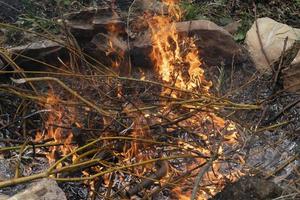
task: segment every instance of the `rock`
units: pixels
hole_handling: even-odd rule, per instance
[[[203,30],[210,31],[216,31],[220,32],[225,35],[230,36],[231,36],[230,33],[223,28],[210,21],[206,20],[195,20],[191,21],[187,21],[181,22],[176,23],[176,28],[179,33],[182,34],[186,35],[190,33],[195,31],[195,32]]]
[[[209,66],[219,66],[222,64],[231,65],[234,58],[235,63],[240,63],[244,61],[246,57],[241,46],[235,42],[231,35],[225,30],[212,22],[205,20],[196,20],[194,21],[179,22],[175,24],[178,33],[180,37],[195,37],[197,46],[200,51],[200,58]],[[124,70],[124,74],[127,74],[126,66],[128,65],[127,61],[130,54],[132,65],[145,68],[149,68],[153,67],[153,63],[150,57],[152,50],[152,44],[150,31],[146,31],[138,37],[130,42],[131,46],[128,50],[127,41],[121,37],[110,34],[96,34],[91,41],[85,46],[84,51],[88,54],[96,58],[107,66],[111,66],[111,62],[117,61]]]
[[[119,37],[115,35],[109,35],[101,33],[97,33],[93,38],[83,49],[85,53],[89,55],[95,59],[99,61],[106,66],[112,66],[112,70],[118,71],[119,69],[124,70],[128,70],[128,65],[127,61],[128,59],[129,53],[126,41]],[[126,74],[129,72],[125,73]]]
[[[0,159],[0,181],[1,181],[13,178],[14,177],[17,164],[17,160],[9,159]]]
[[[165,4],[162,3],[156,0],[137,0],[133,2],[126,0],[125,1],[115,2],[117,6],[124,11],[124,7],[130,7],[130,13],[129,17],[127,8],[125,16],[116,8],[111,8],[108,6],[96,7],[98,8],[92,7],[80,10],[80,11],[67,14],[64,16],[66,24],[70,29],[71,33],[77,38],[88,40],[92,38],[96,34],[101,33],[108,34],[114,32],[120,35],[125,35],[127,34],[125,29],[128,18],[129,20],[129,26],[130,32],[139,27],[143,24],[147,25],[148,24],[142,16],[144,15],[145,11],[155,13],[160,13],[161,15],[162,10],[167,10]]]
[[[235,34],[238,30],[238,29],[241,25],[241,20],[237,20],[239,21],[235,21],[230,23],[225,26],[224,25],[224,29],[230,33],[231,34]]]
[[[19,46],[10,48],[9,50],[10,52],[14,52],[18,53],[26,50],[29,51],[34,51],[39,52],[43,50],[50,51],[54,49],[61,48],[61,45],[53,41],[49,40],[41,40],[39,41],[30,43],[26,45]],[[46,54],[45,52],[44,54]]]
[[[223,190],[210,200],[232,200],[230,199],[239,200],[263,200],[272,199],[280,196],[283,190],[274,183],[257,177],[242,177],[240,180],[232,184],[227,185]]]
[[[9,196],[4,194],[0,194],[0,200],[6,200],[10,197]]]
[[[56,42],[49,40],[39,40],[39,41],[28,43],[29,44],[13,47],[8,49],[8,51],[16,64],[22,67],[26,68],[26,70],[39,70],[44,69],[41,67],[47,67],[47,65],[43,66],[40,62],[45,62],[46,63],[50,65],[55,65],[59,62],[58,57],[63,60],[67,55],[67,53],[66,48]],[[28,58],[32,58],[39,61],[41,61],[39,62],[36,62]]]
[[[190,21],[191,25],[190,28],[185,28],[183,32],[186,34],[190,32],[190,36],[196,36],[196,44],[199,50],[201,59],[209,66],[219,66],[222,64],[227,65],[231,65],[234,60],[235,64],[241,63],[247,60],[247,56],[241,46],[235,42],[231,34],[221,27],[216,25],[212,22],[205,20]]]
[[[259,28],[259,34],[262,42],[263,48],[268,58],[271,65],[276,62],[277,62],[280,57],[282,53],[285,38],[288,37],[286,49],[287,50],[292,47],[296,40],[299,40],[300,30],[278,22],[266,17],[267,18],[261,18],[257,19],[257,24]],[[272,71],[266,58],[262,52],[262,49],[259,40],[256,27],[256,23],[254,23],[251,28],[247,33],[245,42],[250,53],[251,57],[259,71],[270,74]]]
[[[1,9],[0,16],[0,22],[8,23],[12,23],[16,21],[17,21],[18,17],[24,8],[23,3],[19,0],[1,0],[0,5],[0,11]]]
[[[44,179],[40,180],[33,183],[28,187],[24,190],[13,196],[7,199],[8,200],[57,200],[67,200],[67,199],[64,193],[61,188],[59,188],[55,180],[48,179]]]
[[[15,176],[16,169],[18,164],[18,160],[16,159],[12,159],[0,159],[0,182],[3,181],[11,179],[13,179]],[[18,185],[11,187],[1,188],[0,190],[0,194],[10,195],[10,196],[16,193],[24,188],[24,185],[22,184],[18,184]],[[23,164],[21,163],[20,162],[19,171],[21,176],[24,176],[26,172]],[[1,200],[1,196],[0,198]]]
[[[300,52],[299,50],[296,56],[293,60],[291,64],[292,65],[300,65]]]
[[[283,84],[285,89],[290,92],[300,92],[300,51],[298,51],[298,53],[294,59],[289,67],[283,70]]]
[[[65,15],[66,24],[70,29],[71,33],[77,38],[83,38],[88,39],[92,38],[95,34],[100,33],[116,32],[121,34],[125,34],[125,23],[121,19],[116,12],[104,7],[105,8],[89,8]]]
[[[180,36],[194,36],[196,39],[196,44],[199,50],[201,59],[209,66],[218,66],[222,63],[226,65],[231,65],[234,58],[236,64],[244,61],[247,57],[243,50],[241,46],[235,42],[231,34],[221,27],[216,25],[216,24],[207,20],[195,20],[193,21],[189,21],[176,23],[176,29]],[[133,61],[133,66],[150,66],[147,64],[151,63],[148,55],[151,53],[152,49],[151,40],[151,36],[149,32],[143,35],[132,42],[132,49],[131,53]]]
[[[1,58],[0,59],[0,69],[1,71],[4,67],[4,64]]]

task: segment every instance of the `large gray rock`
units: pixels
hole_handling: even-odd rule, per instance
[[[8,200],[67,200],[67,199],[64,193],[61,188],[59,188],[55,180],[48,179],[44,179],[40,180],[33,183],[27,188],[19,193],[7,199]]]
[[[257,19],[257,24],[259,31],[259,35],[262,42],[262,46],[260,44],[256,26],[256,23],[254,22],[251,28],[247,33],[245,42],[250,53],[251,57],[255,64],[258,70],[265,73],[272,73],[271,68],[265,56],[262,51],[262,47],[263,47],[264,50],[271,64],[272,64],[278,61],[282,53],[284,45],[284,41],[287,36],[288,38],[286,46],[286,50],[289,50],[293,45],[300,37],[300,30],[278,22],[272,19],[265,17],[267,18],[261,18]]]

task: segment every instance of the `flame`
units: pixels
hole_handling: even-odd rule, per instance
[[[151,39],[153,44],[153,48],[150,55],[155,65],[155,69],[163,82],[175,86],[180,89],[201,92],[209,95],[209,89],[212,83],[205,79],[204,70],[201,68],[202,64],[194,38],[182,37],[177,31],[175,22],[182,18],[182,14],[177,4],[178,0],[166,0],[162,1],[168,6],[168,16],[156,16],[150,17],[148,22],[151,33]],[[67,154],[73,150],[75,146],[72,143],[73,133],[60,127],[63,123],[67,109],[60,105],[59,98],[53,91],[49,92],[45,107],[53,111],[48,116],[43,134],[39,131],[36,135],[35,141],[39,141],[52,138],[55,143],[60,143],[64,145],[50,147],[47,156],[49,163],[56,162],[57,155],[62,156]],[[127,115],[132,121],[132,126],[127,129],[125,133],[135,138],[151,138],[147,120],[151,114],[128,111],[136,109],[135,105],[142,107],[143,103],[135,100],[134,105],[130,103],[123,109]],[[195,130],[196,134],[206,142],[211,148],[216,146],[209,144],[211,138],[216,134],[201,129],[201,122],[207,120],[216,127],[218,133],[223,132],[219,129],[226,127],[225,120],[213,114],[208,114],[200,113],[179,123],[183,127],[190,127],[195,124],[199,124],[199,130]],[[211,167],[213,170],[208,171],[203,178],[203,183],[214,184],[205,188],[209,192],[199,191],[199,199],[208,199],[208,194],[214,194],[225,184],[221,181],[223,177],[234,179],[233,172],[230,176],[224,175],[220,172],[222,167],[219,162],[214,162]],[[124,163],[131,163],[134,157],[135,161],[150,159],[153,154],[146,147],[146,143],[138,143],[133,140],[129,146],[124,145]],[[191,149],[209,157],[214,150],[221,155],[225,152],[222,146],[216,149],[192,145],[186,142],[180,141],[177,143],[188,153]],[[119,56],[124,58],[124,52],[119,51],[114,44],[113,39],[118,36],[118,28],[112,24],[108,26],[110,40],[107,45],[108,49],[107,55],[112,53],[121,52]],[[238,136],[235,126],[231,125],[227,127],[229,132],[223,136],[224,143],[231,145],[236,143]],[[183,189],[179,187],[175,187],[172,191],[176,194],[178,199],[190,199],[192,186],[188,186]],[[196,158],[194,163],[187,165],[185,170],[188,171],[207,160],[203,158]],[[167,105],[160,110],[163,113],[169,112],[172,117],[178,117],[178,113],[173,112],[171,107]],[[147,170],[148,165],[134,168],[136,175],[143,175]],[[119,58],[112,62],[112,66],[117,72],[122,60]],[[122,84],[117,86],[117,97],[122,98]],[[142,70],[140,79],[145,81],[146,75]],[[182,94],[172,91],[172,97],[177,97]],[[91,189],[94,190],[94,181],[85,181],[89,182]],[[92,175],[86,171],[82,171],[85,177]],[[105,184],[108,185],[109,178],[104,176]],[[110,124],[109,120],[104,118],[104,124]],[[165,94],[170,91],[165,89],[161,94]],[[74,153],[72,160],[76,161],[76,156]],[[189,184],[186,180],[182,185]],[[239,173],[235,173],[237,178]],[[210,127],[211,131],[215,128]],[[59,126],[52,126],[54,124]],[[70,113],[76,113],[72,111]]]
[[[34,142],[38,142],[42,141],[44,137],[42,133],[41,132],[37,132],[35,136]]]
[[[119,68],[121,64],[121,60],[124,58],[125,54],[125,53],[124,49],[119,49],[121,48],[117,45],[115,45],[115,42],[118,42],[118,38],[119,38],[123,31],[123,27],[118,23],[114,23],[119,19],[119,16],[116,10],[117,7],[116,4],[115,0],[112,0],[111,3],[111,10],[113,15],[112,18],[112,22],[107,24],[106,27],[108,39],[108,42],[106,51],[106,55],[108,55],[112,54],[113,56],[113,58],[111,60],[111,65],[113,69],[117,73],[119,73]]]
[[[164,82],[169,83],[173,83],[177,88],[192,90],[201,87],[207,92],[211,84],[205,80],[203,68],[201,70],[201,61],[198,55],[199,53],[193,38],[181,38],[177,31],[175,22],[181,18],[181,12],[178,6],[174,3],[178,1],[170,0],[165,0],[164,2],[169,8],[169,16],[154,16],[148,21],[151,32],[151,37],[153,45],[153,49],[150,56],[154,62],[156,69]],[[187,74],[183,73],[187,70]],[[185,50],[188,46],[188,51]]]
[[[202,68],[202,62],[199,56],[199,51],[196,45],[194,37],[185,37],[179,34],[176,28],[176,22],[182,18],[182,14],[179,8],[176,0],[162,0],[168,7],[168,15],[154,16],[148,20],[152,43],[153,48],[150,56],[155,66],[155,69],[163,82],[175,86],[180,89],[199,92],[210,95],[209,90],[213,83],[206,81],[204,71]],[[195,124],[199,124],[199,136],[204,139],[207,144],[212,146],[208,149],[193,146],[186,143],[177,143],[187,150],[190,149],[196,150],[204,155],[211,156],[212,152],[217,151],[221,158],[224,153],[224,149],[222,145],[233,145],[237,143],[238,135],[236,131],[236,127],[231,123],[228,127],[225,120],[212,113],[200,113],[178,124],[183,127],[190,127]],[[235,179],[234,174],[238,177],[238,172],[230,173],[230,175],[221,172],[223,166],[218,162],[213,162],[211,168],[214,169],[208,171],[203,178],[202,183],[210,185],[205,187],[206,191],[199,191],[198,199],[206,199],[215,194],[225,185],[224,178]],[[178,199],[190,199],[192,187],[185,191],[179,187],[175,187],[172,191],[176,194]],[[222,135],[224,141],[218,149],[214,144],[210,144],[210,138],[215,138],[217,133],[222,133],[225,126],[227,127],[226,134]],[[211,125],[207,134],[201,128],[201,121],[209,121]],[[173,97],[180,97],[180,93],[165,89],[161,95],[167,94]],[[205,162],[205,159],[199,158],[192,164],[185,169],[189,170],[201,163]],[[167,106],[160,112],[164,113],[164,110],[169,111],[170,115],[177,116],[177,113],[172,113],[172,109]],[[183,185],[188,183],[184,181]],[[215,132],[209,130],[217,130]]]
[[[187,194],[182,193],[182,191],[180,187],[177,187],[172,190],[176,195],[178,200],[190,200],[190,196],[191,196],[190,192]]]
[[[44,126],[45,126],[45,134],[43,135],[39,132],[38,131],[35,137],[35,141],[38,142],[44,139],[53,139],[53,143],[58,144],[62,144],[58,146],[53,146],[49,147],[49,152],[45,154],[48,159],[50,164],[54,163],[56,160],[58,155],[64,156],[71,152],[74,147],[71,143],[72,143],[72,141],[73,135],[71,131],[64,131],[62,128],[58,127],[54,127],[55,125],[59,126],[63,123],[62,122],[64,115],[64,110],[62,106],[60,106],[59,98],[55,95],[53,91],[52,91],[48,93],[48,96],[46,102],[45,107],[51,111],[48,116]]]
[[[128,104],[126,108],[124,109],[128,116],[132,118],[133,119],[131,135],[134,138],[148,138],[150,137],[149,130],[147,126],[148,123],[146,118],[145,116],[138,113],[132,112],[134,113],[127,112],[130,110],[135,107],[131,104]],[[135,157],[138,160],[145,158],[145,155],[140,154],[139,149],[141,149],[141,147],[145,147],[145,144],[141,144],[134,141],[131,142],[131,146],[129,149],[125,149],[126,153],[125,153],[127,158],[131,158]]]

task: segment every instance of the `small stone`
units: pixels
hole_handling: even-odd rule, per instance
[[[67,199],[64,192],[63,192],[61,188],[59,188],[55,180],[48,179],[44,179],[40,180],[33,183],[28,187],[24,190],[13,196],[7,199],[8,200],[57,200],[67,200]]]
[[[0,181],[1,181],[13,178],[15,174],[16,167],[17,161],[12,159],[0,159]]]

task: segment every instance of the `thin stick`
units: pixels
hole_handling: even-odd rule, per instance
[[[64,143],[56,143],[40,144],[33,144],[35,143],[31,144],[33,143],[29,144],[25,147],[28,148],[40,148],[44,147],[59,146],[64,145]],[[13,150],[17,150],[22,148],[22,146],[13,146],[11,147],[6,147],[0,148],[0,153],[3,152]]]
[[[111,117],[112,113],[110,113],[97,106],[93,103],[89,101],[80,95],[75,91],[70,88],[65,84],[57,78],[51,77],[39,77],[37,78],[31,78],[15,79],[11,78],[14,83],[20,84],[28,82],[39,81],[54,81],[56,82],[60,85],[66,90],[74,96],[81,100],[84,103],[92,108],[93,108],[98,112],[104,116]]]
[[[0,130],[4,129],[18,122],[21,122],[28,118],[29,118],[37,114],[39,114],[45,112],[49,112],[52,110],[46,109],[48,110],[43,110],[37,111],[28,115],[23,117],[20,119],[15,120],[10,123],[5,125],[1,127],[0,126]]]
[[[127,21],[126,19],[127,33],[127,43],[128,53],[129,51],[128,56],[129,72],[129,76],[131,76],[132,64],[130,54],[131,50],[130,41],[130,35],[129,33],[130,29],[129,31],[130,27],[129,29],[130,23],[130,15],[132,11],[133,6],[136,2],[136,0],[134,0],[131,4],[128,10]]]
[[[286,37],[284,41],[283,51],[282,49],[282,51],[280,60],[279,65],[274,78],[272,88],[273,92],[274,92],[276,84],[277,84],[279,76],[281,72],[283,65],[283,61],[284,55],[286,51],[287,41],[288,41],[288,37]]]
[[[269,124],[271,122],[276,120],[287,111],[300,102],[300,98],[297,99],[286,106],[277,114],[266,122],[265,124]]]
[[[260,32],[257,20],[257,8],[255,3],[253,2],[255,17],[255,21],[256,31],[258,39],[261,49],[261,51],[265,58],[267,62],[269,67],[271,68],[273,73],[275,73],[275,71],[273,67],[272,68],[270,60],[263,46],[263,44],[260,34]]]
[[[11,5],[6,3],[1,0],[0,3],[1,4],[2,4],[17,12],[19,13],[23,12],[22,11],[18,9],[13,6],[11,6]]]
[[[213,163],[217,158],[216,154],[215,156],[211,157],[210,159],[204,166],[200,171],[195,180],[195,183],[193,189],[192,194],[190,199],[193,200],[197,199],[197,195],[201,180],[204,175],[209,169]]]
[[[20,176],[20,168],[22,156],[25,150],[26,150],[26,146],[28,142],[26,141],[22,146],[20,150],[16,166],[15,174],[15,178],[19,178]]]
[[[293,156],[288,159],[280,165],[273,171],[265,176],[265,179],[267,179],[271,178],[277,173],[282,170],[288,165],[294,161],[299,158],[299,154],[297,154]]]

